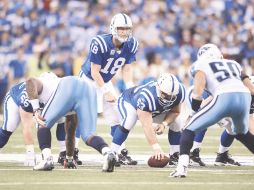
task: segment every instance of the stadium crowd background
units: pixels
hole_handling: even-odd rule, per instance
[[[161,0],[88,0],[84,1],[64,0],[0,0],[0,105],[8,89],[14,84],[21,81],[30,76],[37,76],[44,71],[54,71],[58,76],[78,75],[81,66],[88,53],[90,42],[95,35],[109,32],[110,21],[113,15],[119,12],[123,12],[129,15],[133,22],[133,35],[139,42],[139,49],[137,55],[137,61],[134,66],[134,79],[136,84],[141,84],[156,77],[161,73],[168,71],[175,74],[186,85],[190,85],[189,69],[191,64],[195,61],[198,48],[205,43],[209,42],[217,44],[221,49],[225,57],[234,59],[243,65],[249,75],[254,74],[254,0]],[[115,83],[120,91],[125,87],[118,74],[115,78]]]

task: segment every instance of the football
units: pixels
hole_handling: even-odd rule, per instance
[[[169,162],[169,158],[166,156],[164,156],[164,158],[160,160],[155,159],[152,155],[148,160],[147,162],[148,166],[157,168],[161,168],[165,167],[168,163]]]

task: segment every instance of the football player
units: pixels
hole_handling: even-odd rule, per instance
[[[32,106],[28,99],[26,87],[26,82],[22,82],[12,87],[5,97],[4,104],[4,122],[0,130],[0,149],[4,147],[7,143],[9,139],[12,134],[18,127],[21,121],[23,128],[23,134],[26,147],[26,154],[24,164],[26,166],[34,166],[36,163],[36,156],[34,150],[34,144],[32,130],[33,125],[34,127],[33,115],[33,111]],[[52,74],[44,74],[39,77],[38,76],[38,80],[42,81],[43,85],[43,92],[40,98],[40,106],[42,106],[47,102],[49,98],[53,93],[58,83],[52,83],[51,80],[52,78],[56,78],[56,75]],[[66,149],[65,142],[64,121],[62,120],[58,122],[57,131],[56,135],[60,146],[60,151],[64,151]]]
[[[78,126],[80,130],[82,139],[85,143],[104,155],[103,170],[105,172],[113,172],[116,159],[115,154],[110,149],[104,140],[99,136],[95,135],[96,130],[97,112],[97,100],[96,91],[93,85],[83,81],[79,78],[74,76],[68,76],[70,77],[65,77],[60,80],[56,90],[48,102],[44,107],[42,111],[39,108],[39,100],[38,98],[43,89],[41,81],[35,79],[27,85],[27,90],[29,99],[32,104],[35,115],[39,128],[37,133],[39,145],[42,152],[43,158],[41,162],[33,168],[36,170],[52,170],[54,166],[53,158],[51,152],[51,129],[56,121],[60,118],[66,115],[70,118],[66,130],[66,146],[68,147],[66,151],[66,160],[64,164],[64,168],[76,168],[76,164],[73,159],[75,135],[76,126]],[[72,112],[75,112],[77,116],[77,122],[76,124],[75,116]]]
[[[121,120],[121,124],[116,130],[113,137],[111,148],[113,151],[117,152],[121,145],[127,138],[130,131],[135,125],[138,119],[139,119],[142,125],[146,138],[148,142],[152,147],[154,152],[154,157],[159,160],[164,157],[164,153],[159,144],[156,137],[155,131],[158,133],[167,126],[172,124],[175,120],[179,114],[181,110],[181,104],[184,100],[185,96],[185,90],[182,84],[178,82],[175,76],[168,73],[164,73],[159,77],[157,81],[152,81],[144,85],[139,86],[128,89],[124,91],[118,100],[118,109],[120,116]],[[154,130],[151,123],[159,123],[154,132]],[[174,131],[178,132],[180,130],[171,128],[172,132]]]
[[[98,35],[92,39],[90,46],[90,52],[81,69],[80,76],[83,80],[96,86],[97,92],[98,109],[98,113],[103,113],[105,118],[107,122],[111,127],[111,134],[113,137],[116,128],[120,127],[119,123],[119,119],[117,116],[117,110],[116,103],[117,95],[115,90],[111,81],[113,77],[114,77],[118,70],[122,69],[123,78],[125,82],[126,87],[129,88],[133,86],[132,75],[132,64],[136,59],[136,53],[138,49],[138,42],[132,35],[132,22],[129,16],[123,13],[119,13],[112,17],[110,28],[111,34]],[[128,155],[128,151],[123,144],[123,149],[118,152],[122,154],[119,158],[123,158],[122,163],[130,165],[136,165],[137,161],[131,159]],[[79,129],[77,129],[77,137],[79,136],[78,133]]]
[[[191,105],[193,111],[182,133],[180,143],[180,156],[176,170],[170,173],[171,177],[187,177],[187,170],[189,163],[189,158],[190,150],[193,144],[195,133],[205,129],[219,121],[225,117],[231,117],[233,124],[232,126],[231,124],[232,132],[235,136],[235,138],[242,142],[252,152],[254,151],[253,147],[249,146],[253,140],[253,136],[248,132],[249,114],[249,106],[251,102],[251,94],[242,81],[247,77],[243,73],[240,64],[233,60],[224,59],[222,54],[216,45],[212,44],[206,44],[200,48],[197,55],[197,59],[195,66],[194,86]],[[213,98],[206,106],[200,109],[202,101],[202,95],[205,88],[212,94]]]

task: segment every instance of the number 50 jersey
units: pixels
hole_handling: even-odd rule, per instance
[[[233,60],[223,59],[216,59],[210,60],[212,59],[208,60],[197,60],[194,64],[193,70],[192,71],[194,74],[199,70],[205,73],[206,77],[206,87],[205,87],[212,95],[216,95],[229,92],[236,92],[236,88],[238,92],[249,92],[249,91],[244,85],[241,80],[241,75],[242,69],[240,65],[240,64]]]
[[[92,39],[91,45],[90,46],[90,50],[87,58],[82,66],[82,70],[85,75],[89,78],[92,79],[91,72],[91,61],[95,64],[101,65],[100,73],[105,83],[111,80],[116,73],[118,69],[119,69],[126,64],[130,64],[134,61],[136,61],[136,55],[135,57],[138,47],[138,43],[136,39],[132,37],[127,41],[123,43],[121,49],[117,49],[114,45],[112,41],[113,36],[111,34],[107,34],[103,35],[98,35]]]

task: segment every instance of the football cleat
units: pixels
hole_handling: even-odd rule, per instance
[[[34,152],[27,152],[26,155],[24,162],[24,166],[35,166],[36,164],[36,156]]]
[[[168,162],[169,166],[177,166],[179,157],[179,152],[175,152],[175,153],[169,156],[169,164]]]
[[[177,170],[173,170],[175,171],[171,172],[169,176],[171,177],[180,178],[185,178],[187,175],[187,167],[182,165],[183,166],[179,166],[179,164],[176,169]]]
[[[242,165],[238,162],[233,160],[231,156],[227,150],[226,152],[222,153],[217,153],[217,158],[216,156],[215,164],[213,165],[218,166],[240,166]]]
[[[73,159],[66,159],[64,160],[64,164],[63,164],[65,169],[77,169],[77,164],[75,160]]]
[[[61,163],[59,164],[64,165],[64,162],[66,158],[66,151],[63,151],[59,153],[58,162],[56,163]]]
[[[54,165],[53,158],[52,156],[48,157],[47,159],[43,159],[40,163],[35,166],[34,166],[33,170],[42,171],[50,171],[54,169]]]
[[[79,149],[77,148],[74,149],[74,153],[73,157],[77,164],[78,165],[82,165],[82,161],[81,160],[80,161],[78,157]]]
[[[137,165],[138,162],[137,161],[132,159],[128,154],[128,150],[125,148],[123,149],[122,149],[120,154],[118,155],[118,159],[116,163],[116,167],[119,167],[121,165]]]
[[[103,172],[112,172],[114,171],[114,167],[116,162],[116,157],[115,153],[110,151],[111,152],[108,152],[103,155],[104,157],[103,159],[104,161],[102,169]]]
[[[192,151],[194,152],[190,152],[190,159],[191,165],[195,164],[196,163],[200,166],[207,166],[205,164],[201,159],[199,155],[200,151],[200,150],[201,149],[197,148]]]

